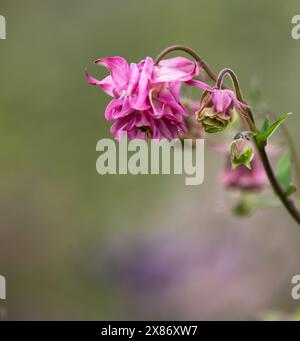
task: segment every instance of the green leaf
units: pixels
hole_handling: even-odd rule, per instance
[[[282,115],[274,122],[274,123],[270,125],[263,131],[256,135],[256,139],[258,143],[262,143],[263,142],[272,135],[279,126],[291,113],[287,113]],[[265,124],[264,127],[266,127]],[[267,126],[267,123],[266,124]]]
[[[291,189],[292,172],[291,165],[291,161],[290,154],[289,152],[285,152],[279,161],[276,172],[278,180],[281,185],[286,193],[287,193],[292,190]]]
[[[290,185],[290,186],[286,192],[286,195],[289,196],[296,192],[297,190],[297,189],[294,185]]]
[[[265,132],[270,126],[270,122],[268,117],[265,117],[265,119],[262,126],[260,130],[261,133]]]

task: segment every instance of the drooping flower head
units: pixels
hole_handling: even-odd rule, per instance
[[[202,125],[205,131],[209,133],[213,133],[223,131],[232,121],[234,113],[234,109],[241,110],[247,106],[239,101],[238,101],[233,91],[226,89],[220,89],[216,87],[211,87],[204,83],[196,80],[192,80],[187,83],[194,86],[195,86],[204,90],[203,95],[202,93],[200,104],[200,109],[196,113],[197,119]]]
[[[110,73],[110,75],[101,80],[95,79],[86,72],[86,77],[89,84],[97,85],[113,98],[106,108],[105,117],[108,120],[114,120],[111,130],[117,140],[125,131],[129,139],[133,139],[137,138],[144,139],[148,138],[159,139],[163,138],[172,139],[179,138],[180,134],[186,131],[185,125],[182,118],[188,114],[180,102],[179,96],[181,83],[189,81],[199,73],[199,64],[182,57],[177,57],[160,61],[157,66],[149,56],[137,64],[132,62],[129,66],[125,59],[121,57],[112,57],[96,60],[95,63],[106,67]]]
[[[223,130],[231,123],[233,115],[233,104],[232,95],[233,93],[229,90],[224,90],[212,89],[212,92],[207,91],[203,93],[201,101],[200,109],[197,113],[197,117],[198,121],[202,124],[206,132],[211,133],[218,132]]]

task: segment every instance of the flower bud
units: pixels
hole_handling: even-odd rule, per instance
[[[249,169],[251,169],[251,164],[250,164],[253,158],[254,154],[252,145],[250,141],[246,138],[241,137],[236,139],[231,143],[230,149],[231,161],[232,169],[234,169],[239,166],[242,165],[246,166]]]
[[[223,130],[232,122],[234,106],[233,102],[229,94],[229,90],[218,90],[214,89],[212,92],[204,91],[201,101],[200,106],[200,110],[196,113],[197,119],[202,125],[206,132],[211,133],[219,132]]]

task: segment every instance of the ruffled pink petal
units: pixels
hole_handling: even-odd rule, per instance
[[[107,106],[105,112],[105,119],[107,120],[111,120],[117,117],[118,116],[118,112],[120,112],[122,105],[122,101],[121,101],[117,99],[114,99],[110,101],[110,102]]]
[[[96,60],[95,63],[98,64],[105,66],[109,71],[111,75],[113,81],[118,93],[121,93],[122,91],[126,86],[128,82],[129,74],[129,67],[127,62],[124,58],[120,57],[110,57],[108,58],[104,58]]]
[[[125,117],[126,116],[130,114],[136,110],[132,108],[129,102],[129,98],[127,96],[122,102],[122,107],[117,118]]]
[[[88,83],[88,84],[95,85],[99,86],[101,88],[109,95],[113,97],[114,97],[114,90],[115,86],[111,77],[112,76],[108,76],[106,77],[102,80],[101,81],[96,79],[89,74],[87,70],[85,70],[85,76]]]
[[[129,131],[128,131],[127,135],[129,140],[133,140],[137,139],[142,140],[146,140],[146,133],[135,127],[134,128]]]
[[[180,133],[187,132],[187,128],[183,120],[181,115],[177,115],[173,114],[172,110],[170,110],[165,114],[164,119],[170,121],[168,122],[172,123],[172,126],[176,127],[177,132]]]
[[[119,118],[115,121],[110,130],[111,130],[111,133],[114,134],[115,138],[118,139],[121,137],[121,133],[123,132],[127,132],[132,129],[135,125],[136,123],[136,119],[135,115],[130,115],[125,117]]]
[[[180,116],[180,118],[176,117],[172,112],[170,108],[166,107],[165,113],[163,117],[160,119],[155,119],[154,122],[158,129],[161,136],[162,137],[166,138],[169,140],[179,138],[182,133],[187,131],[187,129],[185,125]]]
[[[138,83],[139,79],[139,69],[137,64],[133,63],[131,63],[130,66],[130,73],[128,85],[126,91],[126,96],[130,96],[134,91]]]
[[[117,119],[111,128],[111,132],[117,140],[121,140],[120,139],[125,132],[129,140],[136,139],[146,139],[146,132],[142,131],[141,127],[147,126],[152,127],[152,121],[151,117],[148,112],[144,111],[136,111],[128,116]]]
[[[249,108],[249,105],[246,104],[241,102],[238,100],[237,99],[235,95],[232,91],[228,90],[227,90],[233,102],[235,107],[241,110],[242,109]]]
[[[152,89],[149,93],[149,99],[153,112],[153,117],[157,118],[161,118],[162,117],[164,113],[164,109],[165,105],[161,102],[157,100],[158,99],[153,97],[155,97],[154,95],[155,89]]]
[[[180,94],[181,84],[183,83],[179,82],[170,82],[172,83],[168,83],[169,90],[172,94],[174,98],[177,102],[180,102]]]
[[[170,91],[169,84],[166,84],[166,86],[162,87],[161,91],[158,93],[157,97],[158,101],[159,101],[174,110],[183,115],[188,115],[188,113],[180,103],[174,96],[172,92]]]
[[[229,90],[215,89],[213,89],[211,97],[212,101],[213,102],[215,111],[219,113],[223,113],[226,112],[232,101],[232,98]]]
[[[142,70],[141,70],[137,88],[137,96],[135,97],[131,97],[130,102],[131,105],[134,109],[139,110],[147,110],[150,106],[150,104],[148,100],[148,97],[150,89],[149,85],[151,77],[153,70],[154,63],[152,59],[153,58],[147,57],[142,65],[141,62],[140,65],[142,66]]]
[[[160,133],[161,138],[162,137],[165,137],[166,139],[171,140],[173,138],[173,134],[172,133],[169,129],[167,124],[163,121],[165,120],[157,120],[156,125]]]
[[[146,111],[142,111],[138,113],[137,118],[136,125],[137,127],[141,127],[150,126],[150,120],[148,116]]]
[[[152,135],[151,139],[154,140],[159,140],[163,137],[162,136],[158,128],[154,123],[152,126]]]
[[[213,91],[213,88],[208,85],[205,83],[201,81],[197,80],[190,80],[185,83],[192,86],[194,86],[203,90],[211,92]]]
[[[184,82],[190,80],[199,74],[199,64],[188,59],[183,57],[177,57],[173,58],[160,61],[158,65],[154,70],[153,83],[167,82]]]

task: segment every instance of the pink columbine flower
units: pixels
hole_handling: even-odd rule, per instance
[[[113,98],[105,110],[105,116],[106,120],[114,120],[111,130],[117,140],[125,131],[129,139],[133,139],[137,138],[144,139],[148,138],[159,139],[163,138],[172,139],[179,138],[180,134],[187,131],[182,117],[188,114],[180,102],[179,96],[181,83],[188,81],[199,74],[199,65],[191,60],[181,57],[177,57],[160,61],[158,65],[154,65],[152,58],[148,57],[137,64],[132,62],[129,66],[125,59],[121,57],[112,57],[96,60],[95,63],[105,66],[111,74],[100,81],[95,79],[86,72],[86,77],[89,84],[97,85]]]
[[[229,155],[226,165],[224,174],[222,178],[222,183],[223,181],[224,186],[231,188],[235,188],[243,190],[256,190],[264,188],[268,184],[268,180],[262,163],[259,158],[255,153],[251,163],[251,169],[245,168],[247,167],[242,166],[232,169],[231,164],[231,159]]]
[[[221,89],[214,87],[213,88],[204,83],[196,80],[192,80],[187,83],[200,88],[204,91],[201,98],[200,109],[196,113],[198,121],[200,121],[206,132],[211,133],[218,132],[223,130],[231,123],[235,109],[241,110],[247,106],[236,99],[236,97],[233,91],[226,89]]]

